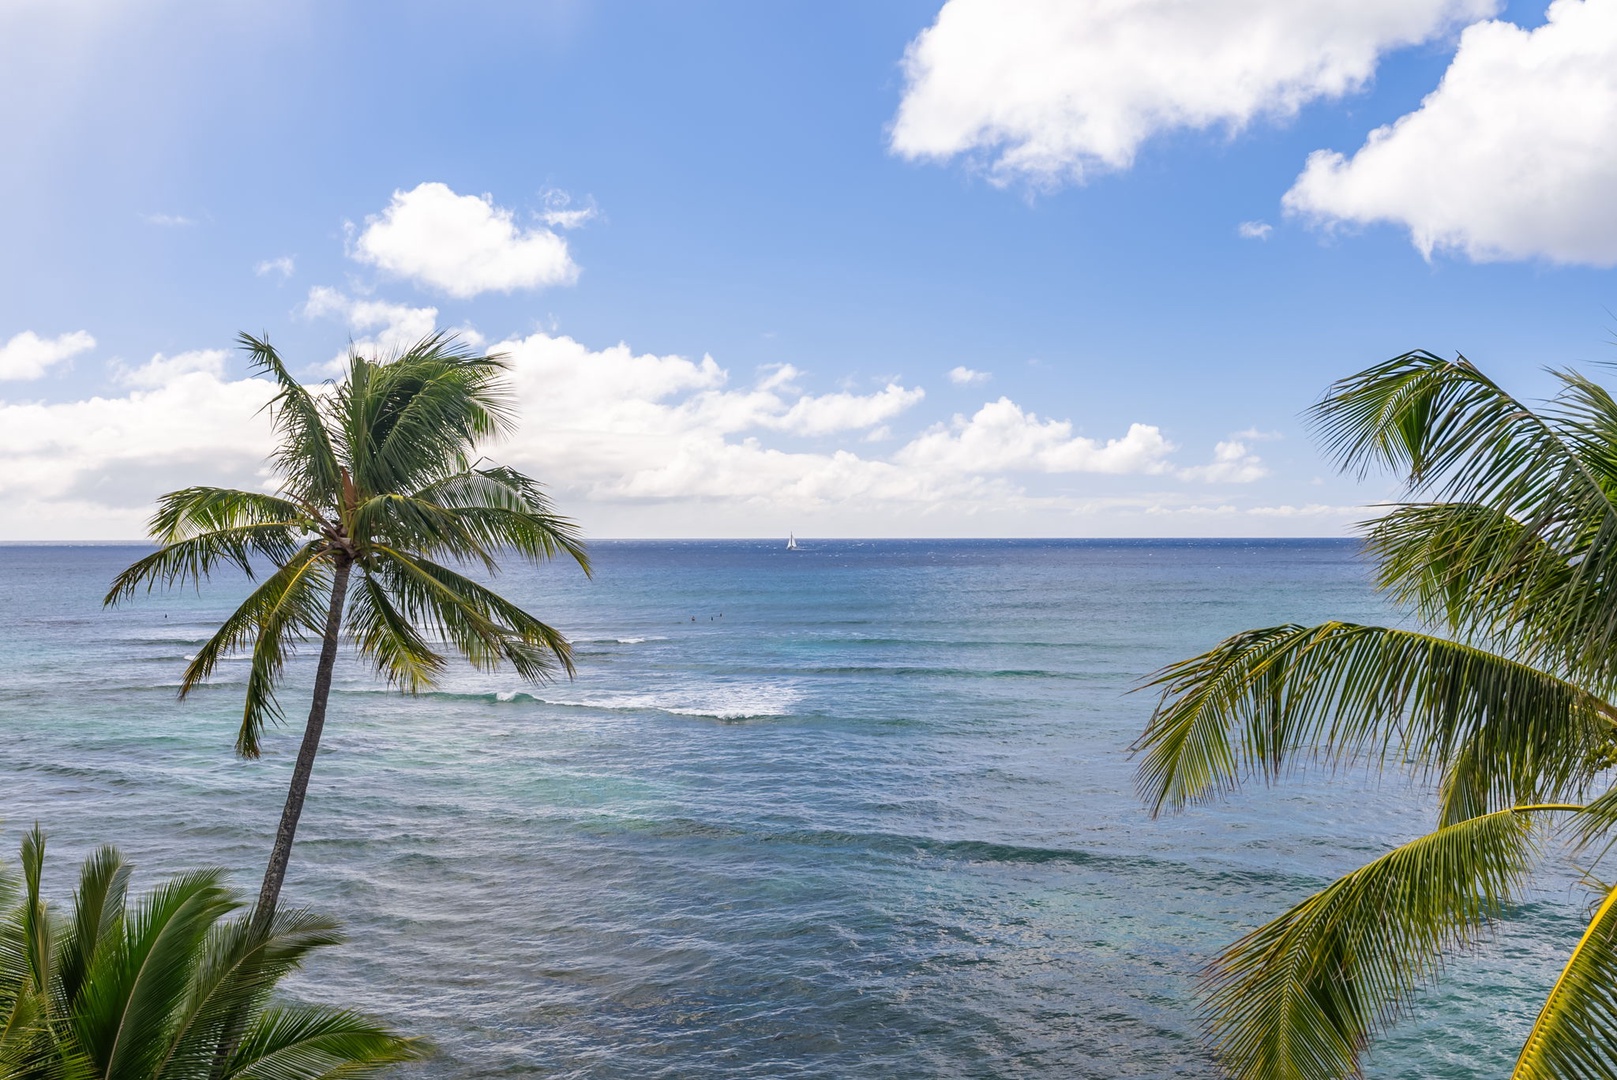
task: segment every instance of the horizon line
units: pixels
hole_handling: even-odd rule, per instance
[[[1362,538],[1354,536],[1327,535],[1311,536],[1242,536],[1220,535],[1191,536],[943,536],[916,535],[912,536],[810,536],[799,538],[817,542],[926,541],[986,542],[1061,541],[1112,542],[1140,542],[1144,541],[1183,542],[1229,541],[1234,542],[1275,541],[1334,541],[1351,542]],[[624,536],[587,538],[584,543],[682,542],[687,543],[733,543],[772,542],[781,538],[773,534],[739,537],[708,536],[700,537],[672,536]],[[0,547],[157,547],[153,541],[140,539],[37,539],[33,540],[0,540]]]

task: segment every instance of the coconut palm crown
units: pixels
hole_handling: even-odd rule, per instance
[[[1257,775],[1275,780],[1302,759],[1336,764],[1412,763],[1438,793],[1435,829],[1354,871],[1229,947],[1205,973],[1205,1020],[1215,1054],[1231,1077],[1310,1080],[1357,1075],[1359,1055],[1417,991],[1439,975],[1442,955],[1495,931],[1553,841],[1581,854],[1591,870],[1617,834],[1617,788],[1611,783],[1617,732],[1617,399],[1576,372],[1557,372],[1558,394],[1535,409],[1513,398],[1468,361],[1414,351],[1335,384],[1314,412],[1325,442],[1350,471],[1390,468],[1405,477],[1407,498],[1366,526],[1381,588],[1412,616],[1404,626],[1282,625],[1243,632],[1154,676],[1163,695],[1137,747],[1141,795],[1159,812],[1211,797]],[[1531,1025],[1513,1074],[1519,1080],[1617,1076],[1617,889],[1594,883],[1588,924]]]
[[[297,969],[312,950],[340,941],[334,923],[307,912],[282,911],[261,930],[237,913],[241,905],[215,869],[179,875],[137,900],[126,895],[131,869],[116,850],[105,846],[84,861],[71,912],[58,916],[41,896],[45,840],[36,827],[22,842],[23,887],[0,867],[0,1080],[299,1080],[371,1076],[398,1062],[421,1057],[425,1047],[351,1011],[272,1002],[276,982]]]
[[[182,677],[181,697],[209,678],[223,657],[250,648],[251,662],[236,749],[243,757],[258,757],[264,724],[283,719],[275,688],[296,645],[313,637],[321,642],[310,713],[257,909],[259,920],[272,918],[322,731],[339,641],[345,636],[390,683],[412,693],[434,685],[454,651],[482,670],[509,663],[524,680],[543,681],[574,668],[565,636],[456,568],[496,572],[503,554],[538,563],[564,553],[589,573],[588,558],[573,523],[556,515],[538,483],[519,472],[474,458],[478,443],[511,430],[515,419],[501,378],[507,366],[501,357],[474,354],[445,334],[430,335],[390,359],[371,359],[351,350],[344,379],[313,392],[294,379],[269,341],[243,334],[239,338],[255,369],[271,377],[279,391],[267,406],[278,442],[270,461],[281,482],[278,494],[195,486],[163,495],[149,528],[160,549],[118,575],[104,601],[110,606],[155,586],[200,582],[221,567],[244,571],[257,587],[191,660]]]

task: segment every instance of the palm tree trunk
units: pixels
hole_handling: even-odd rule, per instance
[[[254,913],[254,927],[262,931],[267,931],[276,909],[323,728],[337,651],[344,603],[352,564],[349,559],[339,554],[336,564],[331,597],[308,720],[272,851]]]

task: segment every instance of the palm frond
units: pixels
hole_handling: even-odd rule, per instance
[[[1567,474],[1579,474],[1585,492],[1611,504],[1599,486],[1551,423],[1502,389],[1462,356],[1450,361],[1421,350],[1401,355],[1334,384],[1312,411],[1327,449],[1336,453],[1344,468],[1364,475],[1375,464],[1405,475],[1411,490],[1437,492],[1440,501],[1486,504],[1505,510],[1533,502],[1551,485],[1573,482]]]
[[[165,545],[202,535],[263,525],[276,525],[313,530],[314,525],[305,509],[294,502],[264,493],[207,486],[194,486],[165,494],[159,501],[159,508],[149,522],[148,533],[157,543]]]
[[[44,998],[49,992],[52,980],[51,917],[42,894],[42,874],[46,842],[37,822],[32,830],[24,836],[19,857],[24,873],[26,891],[21,923],[23,938],[25,969],[32,991]]]
[[[1403,355],[1335,385],[1314,412],[1329,448],[1337,452],[1345,468],[1363,473],[1373,464],[1404,472],[1409,491],[1434,495],[1434,501],[1486,507],[1498,522],[1515,521],[1514,544],[1495,534],[1484,563],[1512,570],[1473,596],[1464,624],[1507,628],[1523,658],[1553,664],[1599,685],[1617,685],[1617,595],[1603,585],[1617,577],[1617,498],[1600,439],[1613,414],[1609,396],[1580,377],[1561,373],[1562,391],[1541,414],[1512,397],[1463,358],[1448,362],[1426,352]],[[1460,554],[1476,558],[1477,542]],[[1480,543],[1474,524],[1469,537]]]
[[[364,499],[354,513],[354,534],[434,557],[447,557],[462,563],[479,562],[486,571],[493,572],[498,568],[497,549],[459,518],[455,512],[426,499],[396,494],[378,494]]]
[[[248,352],[254,369],[272,375],[280,390],[268,407],[273,425],[280,439],[271,460],[278,473],[283,477],[287,491],[304,503],[320,506],[333,504],[340,489],[340,467],[330,434],[327,430],[318,404],[308,390],[294,378],[268,340],[244,333],[237,336],[241,347]]]
[[[427,1047],[423,1041],[399,1037],[384,1027],[353,1012],[304,1007],[266,1010],[246,1033],[224,1074],[232,1080],[321,1080],[328,1077],[360,1077],[374,1075],[387,1067],[426,1056]]]
[[[127,887],[131,869],[116,849],[110,846],[103,846],[87,858],[81,870],[79,885],[74,895],[74,916],[70,933],[64,935],[58,947],[57,972],[63,1012],[69,1011],[83,986],[84,980],[99,950],[121,937]]]
[[[1304,749],[1328,763],[1381,762],[1394,752],[1441,776],[1466,752],[1470,784],[1491,794],[1490,808],[1578,793],[1590,781],[1611,741],[1613,709],[1600,698],[1549,673],[1475,647],[1407,630],[1331,622],[1313,627],[1288,625],[1236,634],[1208,652],[1160,670],[1145,685],[1163,688],[1161,699],[1135,750],[1144,754],[1137,776],[1141,794],[1158,812],[1231,789],[1250,771],[1275,776]]]
[[[183,698],[211,675],[222,658],[252,643],[253,655],[241,728],[238,733],[237,750],[244,756],[257,757],[258,739],[265,722],[282,719],[273,688],[291,650],[305,635],[322,633],[325,615],[322,599],[330,585],[330,567],[318,542],[310,542],[268,578],[224,621],[212,637],[199,648],[183,674],[179,694]]]
[[[149,592],[160,584],[166,587],[193,582],[199,585],[220,565],[234,565],[251,580],[255,579],[254,556],[280,566],[297,552],[301,537],[316,532],[320,524],[310,513],[289,501],[260,493],[213,487],[192,487],[165,494],[149,526],[150,533],[163,547],[124,570],[115,580],[103,602],[110,606],[132,595],[143,583]]]
[[[437,503],[456,515],[487,548],[513,551],[532,562],[547,560],[566,553],[589,575],[591,571],[588,557],[577,523],[556,513],[553,503],[538,482],[512,468],[491,465],[455,474],[415,494],[416,498]]]
[[[49,1041],[43,1028],[44,1010],[41,997],[23,984],[8,993],[0,993],[0,1080],[22,1080],[49,1076]]]
[[[239,1038],[249,1018],[263,1008],[277,982],[299,967],[309,951],[343,941],[334,921],[300,910],[277,912],[267,929],[258,927],[250,916],[217,923],[210,932],[195,967],[187,998],[174,1017],[156,1072],[158,1077],[208,1075],[222,1064],[221,1045]]]
[[[362,654],[372,658],[376,671],[392,683],[414,693],[434,684],[446,665],[446,659],[430,646],[415,627],[394,607],[381,583],[367,573],[362,576],[359,587],[350,603],[348,618],[349,632]]]
[[[102,951],[91,966],[71,1019],[76,1041],[103,1076],[151,1076],[166,1044],[161,1035],[169,1030],[177,1007],[185,1000],[199,952],[213,924],[239,904],[222,884],[220,871],[200,871],[176,877],[145,896],[125,918],[123,939],[117,948]]]
[[[1440,970],[1442,951],[1473,943],[1516,893],[1535,849],[1526,809],[1510,809],[1450,825],[1408,843],[1344,877],[1234,944],[1212,964],[1207,975],[1207,1022],[1219,1060],[1229,1075],[1240,1080],[1327,1080],[1358,1075],[1358,1058],[1371,1035],[1391,1021],[1414,992],[1429,983]]]
[[[240,756],[251,759],[259,757],[261,736],[265,724],[282,718],[275,691],[287,659],[307,635],[319,636],[323,631],[332,579],[330,564],[315,554],[286,564],[285,572],[266,582],[265,589],[276,583],[281,586],[253,608],[253,649],[244,702],[242,722],[238,730],[236,750]],[[189,689],[189,670],[181,691]]]
[[[1367,525],[1366,547],[1376,560],[1376,584],[1397,602],[1412,607],[1426,623],[1445,627],[1449,633],[1498,641],[1522,638],[1522,621],[1542,617],[1545,603],[1567,590],[1575,571],[1571,558],[1498,508],[1473,503],[1400,504]]]
[[[1547,998],[1523,1046],[1512,1076],[1513,1080],[1565,1080],[1569,1078],[1602,1078],[1617,1075],[1617,888],[1605,894]]]
[[[337,389],[331,408],[334,422],[340,424],[356,484],[367,493],[410,491],[462,470],[475,443],[509,429],[512,423],[511,401],[499,378],[506,368],[503,358],[477,355],[440,332],[423,339],[389,362],[375,364],[356,356],[352,361],[348,380]]]
[[[540,682],[553,678],[558,666],[570,676],[574,671],[570,645],[562,634],[484,586],[445,567],[389,547],[377,546],[378,555],[384,556],[373,571],[401,612],[413,623],[426,625],[447,639],[472,665],[486,670],[508,661],[525,680]]]

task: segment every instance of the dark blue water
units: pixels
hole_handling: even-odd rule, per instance
[[[1310,776],[1155,822],[1134,799],[1128,750],[1152,704],[1130,690],[1144,674],[1238,629],[1293,620],[1387,618],[1352,545],[1338,542],[845,542],[598,543],[594,582],[561,565],[506,574],[501,587],[575,640],[580,667],[577,682],[534,689],[508,675],[455,671],[440,692],[411,698],[385,691],[356,663],[341,671],[284,901],[341,916],[353,941],[321,958],[293,987],[304,998],[358,1005],[439,1046],[423,1077],[1148,1077],[1212,1075],[1193,1017],[1193,973],[1219,946],[1340,874],[1425,829],[1430,801],[1398,779]],[[58,894],[89,844],[113,840],[138,862],[144,881],[181,868],[219,863],[256,889],[296,745],[296,726],[273,733],[259,763],[231,757],[246,665],[228,663],[216,683],[179,704],[174,689],[185,661],[244,591],[234,580],[101,611],[101,592],[139,548],[0,546],[0,807],[7,849],[36,817],[51,834]],[[1504,1073],[1577,926],[1565,882],[1549,886],[1481,957],[1457,959],[1446,982],[1371,1055],[1373,1075],[1466,1077]],[[293,718],[306,708],[308,663],[293,668],[283,697]]]

